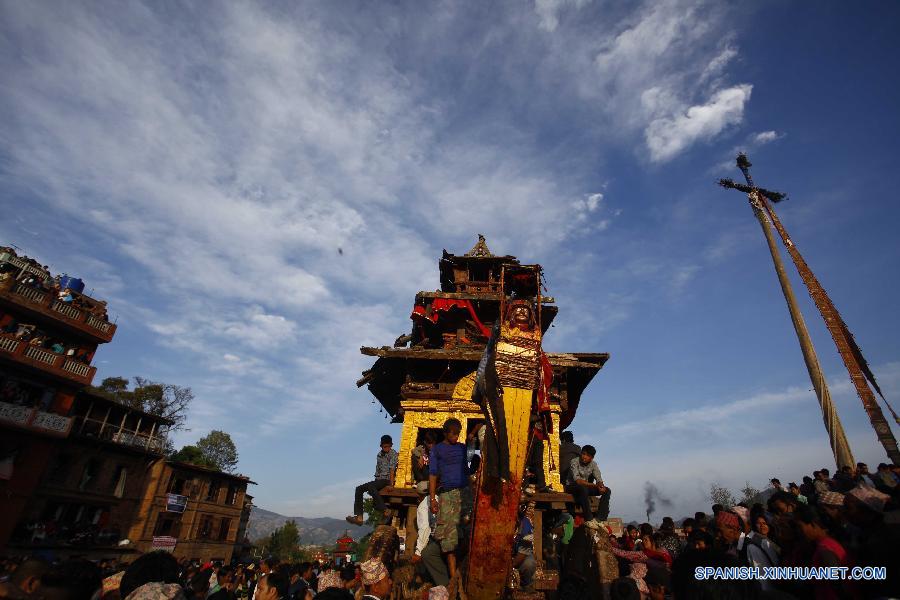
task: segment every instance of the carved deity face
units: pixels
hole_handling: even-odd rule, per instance
[[[512,312],[512,320],[517,324],[522,325],[529,324],[531,317],[531,312],[529,308],[525,306],[520,305],[515,307]]]

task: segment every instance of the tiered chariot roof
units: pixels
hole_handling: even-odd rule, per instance
[[[396,423],[404,421],[401,401],[419,397],[434,400],[451,399],[456,383],[475,369],[483,353],[490,330],[498,319],[504,287],[516,273],[532,269],[537,265],[524,265],[514,256],[498,256],[491,253],[483,236],[479,235],[479,240],[471,250],[463,255],[453,255],[444,250],[439,266],[441,290],[419,292],[416,296],[412,314],[413,326],[410,334],[399,337],[394,346],[362,347],[361,353],[378,358],[356,383],[359,387],[366,385]],[[560,426],[566,428],[574,419],[582,392],[609,358],[609,353],[547,353],[554,372],[553,390],[562,406]],[[545,334],[558,311],[554,298],[540,295],[540,327]]]

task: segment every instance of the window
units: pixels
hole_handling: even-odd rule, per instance
[[[183,474],[175,472],[171,477],[168,492],[173,494],[184,495],[184,491],[186,483],[186,479],[184,478]]]
[[[78,487],[79,491],[93,490],[96,486],[97,478],[101,468],[102,464],[101,460],[94,458],[90,458],[86,463]]]
[[[198,528],[197,537],[199,539],[210,539],[212,535],[213,525],[213,521],[212,516],[208,515],[202,515],[200,521]]]
[[[156,536],[167,536],[178,537],[180,532],[181,524],[181,519],[180,515],[173,515],[172,513],[164,512],[159,512],[153,535]]]
[[[47,474],[47,481],[54,484],[63,485],[67,482],[70,474],[72,459],[71,454],[60,453],[55,456],[54,461]]]
[[[111,482],[113,495],[118,498],[122,498],[125,493],[125,489],[127,474],[127,468],[123,465],[118,465],[115,470]]]
[[[217,502],[221,486],[220,481],[216,480],[212,480],[210,483],[207,495],[205,500],[212,502]]]
[[[221,520],[218,537],[218,541],[226,541],[228,537],[230,527],[231,519],[227,518],[222,518]]]
[[[235,484],[230,484],[228,488],[226,499],[226,504],[231,505],[235,504],[238,492],[238,486]]]

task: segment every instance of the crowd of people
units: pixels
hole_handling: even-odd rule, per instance
[[[70,359],[86,364],[90,364],[93,354],[90,349],[80,344],[50,334],[32,323],[22,322],[14,317],[11,313],[0,311],[0,336],[24,342],[31,346],[39,348],[57,354],[66,356]]]
[[[388,598],[382,588],[393,584],[381,559],[338,565],[307,562],[281,562],[271,558],[246,564],[226,565],[210,562],[202,564],[184,559],[179,561],[168,552],[156,551],[142,555],[129,564],[121,564],[116,560],[90,561],[82,558],[53,563],[36,558],[21,560],[3,559],[0,563],[0,598],[20,600],[308,600],[314,597],[324,600],[350,600],[364,598],[369,591],[383,594],[376,598]]]
[[[900,469],[882,464],[874,474],[861,464],[833,475],[825,468],[801,484],[782,485],[776,477],[756,501],[729,506],[713,504],[709,513],[699,512],[679,523],[666,516],[659,525],[631,523],[618,537],[605,521],[595,528],[576,510],[545,511],[541,560],[534,555],[534,501],[524,496],[514,544],[510,588],[530,592],[542,570],[559,574],[554,597],[560,600],[582,599],[635,600],[746,598],[823,599],[892,598],[898,596],[898,516],[900,512]],[[53,564],[35,558],[0,561],[0,597],[21,600],[351,600],[443,600],[454,596],[460,581],[449,573],[443,543],[421,529],[410,561],[401,558],[398,531],[383,525],[375,531],[364,556],[356,563],[281,562],[273,559],[230,565],[178,560],[166,552],[150,552],[125,565],[112,561],[70,560]],[[884,576],[868,580],[778,579],[698,578],[698,568],[769,567],[856,567],[885,567]]]
[[[629,525],[622,536],[614,536],[608,524],[610,490],[603,482],[592,445],[577,446],[570,432],[563,432],[558,454],[562,480],[572,499],[566,510],[543,510],[542,557],[534,556],[534,494],[547,490],[536,460],[529,460],[517,534],[513,545],[514,587],[531,590],[543,569],[559,574],[559,597],[610,598],[776,597],[793,598],[838,598],[889,597],[888,593],[900,593],[889,574],[897,574],[896,556],[900,555],[900,472],[897,467],[881,463],[873,474],[864,463],[840,468],[833,476],[826,467],[784,487],[778,478],[771,479],[771,487],[751,501],[733,506],[713,505],[710,514],[700,512],[678,524],[666,516],[657,528],[648,523]],[[426,581],[445,587],[466,555],[467,511],[471,506],[471,483],[478,466],[477,441],[482,430],[470,431],[465,444],[460,441],[461,425],[455,418],[445,422],[441,442],[427,432],[410,457],[419,500],[416,522],[418,536],[412,560]],[[765,580],[764,567],[886,567],[887,579],[825,581]],[[378,513],[390,514],[378,492],[393,483],[399,458],[388,435],[384,437],[376,461],[376,480],[357,487],[355,513],[347,521],[360,524],[363,493],[371,493]],[[760,576],[750,580],[700,580],[694,575],[697,566],[758,567]]]
[[[862,462],[856,468],[844,467],[832,478],[826,468],[803,480],[802,486],[793,482],[786,488],[774,477],[771,487],[751,502],[728,506],[713,504],[710,514],[699,512],[676,527],[674,520],[666,516],[658,528],[646,523],[629,525],[621,537],[614,536],[609,528],[598,532],[577,527],[578,517],[569,533],[558,529],[561,551],[561,597],[565,586],[582,586],[583,597],[637,598],[813,598],[817,599],[897,597],[900,590],[898,578],[900,538],[900,472],[896,466],[881,464],[873,475]],[[842,579],[765,579],[766,567],[831,567],[846,568]],[[755,567],[747,579],[704,579],[697,576],[697,567]],[[852,581],[850,568],[857,567],[885,567],[884,578]]]
[[[12,249],[7,247],[0,247],[0,256],[15,256],[29,266],[26,270],[8,261],[0,260],[0,288],[11,287],[16,283],[21,284],[28,288],[51,294],[55,300],[70,305],[87,312],[104,321],[108,320],[107,306],[105,301],[96,300],[85,295],[67,285],[63,285],[63,276],[51,276],[49,268],[26,256],[18,257]]]

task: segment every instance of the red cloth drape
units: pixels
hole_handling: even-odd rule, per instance
[[[414,320],[427,320],[433,324],[437,323],[441,312],[445,312],[455,308],[459,308],[468,311],[472,319],[478,328],[482,336],[486,337],[490,337],[490,331],[480,320],[475,312],[474,308],[471,301],[462,299],[434,298],[431,304],[427,307],[419,304],[415,305],[411,314],[410,318]]]

